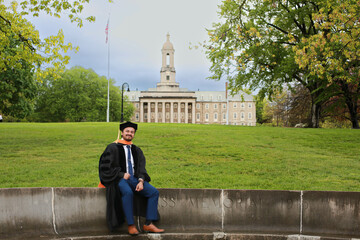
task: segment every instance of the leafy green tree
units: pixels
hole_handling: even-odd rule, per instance
[[[70,2],[66,0],[62,1],[51,0],[47,1],[34,1],[30,0],[12,1],[9,6],[5,5],[4,0],[0,0],[0,39],[1,43],[0,48],[2,55],[0,59],[0,71],[19,66],[18,59],[25,59],[33,65],[37,79],[43,78],[50,74],[56,76],[59,71],[63,70],[69,60],[69,56],[65,55],[67,51],[75,49],[71,43],[65,43],[63,33],[61,28],[56,36],[50,36],[41,40],[38,32],[32,24],[25,19],[26,15],[38,16],[42,12],[52,16],[59,17],[64,12],[68,12],[68,16],[72,22],[76,22],[80,28],[82,25],[82,20],[79,16],[83,8],[83,4],[88,2],[88,0],[81,0]],[[14,54],[10,54],[4,49],[9,48],[12,40],[19,42],[18,46]],[[94,21],[94,17],[88,17],[87,20]]]
[[[41,39],[38,32],[35,28],[25,17],[30,14],[35,17],[42,13],[57,17],[66,12],[70,20],[77,23],[80,28],[82,25],[82,19],[79,15],[83,8],[83,4],[88,2],[88,0],[82,0],[70,1],[64,0],[60,1],[54,0],[41,1],[25,0],[8,2],[7,5],[4,0],[0,0],[0,81],[2,82],[0,88],[1,92],[0,97],[0,110],[5,114],[10,114],[17,117],[26,116],[31,109],[30,100],[34,94],[33,79],[38,80],[45,78],[50,75],[56,78],[64,69],[70,58],[65,53],[70,50],[78,50],[69,43],[65,43],[62,30],[60,29],[57,35]],[[89,17],[85,20],[94,21],[94,17]]]
[[[32,101],[35,96],[36,87],[34,79],[33,67],[31,63],[27,59],[23,59],[19,58],[17,62],[16,66],[8,67],[0,71],[0,112],[7,116],[10,116],[21,119],[27,116],[32,112],[33,106]],[[9,56],[14,56],[21,44],[19,40],[10,35],[9,40],[10,40],[8,45],[3,47],[3,52],[0,53],[0,58],[2,57],[4,52]]]
[[[93,70],[80,67],[74,67],[64,72],[60,79],[53,79],[49,78],[43,81],[36,105],[34,119],[38,121],[52,121],[50,122],[67,121],[75,122],[84,121],[106,121],[107,97],[107,90],[108,82],[106,78],[98,76]],[[121,109],[121,92],[119,87],[114,86],[114,81],[110,81],[110,121],[120,121]],[[125,103],[124,107],[128,111],[124,111],[127,119],[130,119],[133,113],[133,109],[130,103]]]
[[[309,76],[316,76],[325,81],[327,90],[332,90],[325,92],[325,97],[330,98],[335,96],[339,97],[339,103],[344,102],[348,109],[350,117],[349,119],[352,123],[352,127],[358,129],[359,127],[359,116],[360,76],[360,4],[358,0],[336,1],[338,0],[327,0],[322,4],[320,9],[313,15],[314,25],[317,30],[316,34],[304,37],[299,44],[296,44],[293,48],[296,54],[295,57],[297,63],[301,69],[309,69]]]
[[[256,122],[260,124],[264,123],[263,113],[264,109],[264,106],[266,102],[266,99],[262,98],[257,95],[255,96],[256,106]]]
[[[298,0],[225,0],[220,7],[220,16],[224,21],[213,25],[213,29],[209,30],[210,40],[205,46],[207,55],[212,63],[211,70],[213,74],[210,78],[218,80],[226,76],[230,84],[230,88],[235,92],[245,89],[255,90],[259,89],[259,96],[264,97],[268,95],[270,99],[276,93],[282,90],[284,85],[290,88],[296,83],[300,83],[309,90],[311,98],[311,127],[319,127],[321,106],[326,100],[327,81],[316,74],[310,74],[312,70],[307,67],[301,67],[296,57],[296,47],[302,46],[304,40],[322,31],[316,24],[316,14],[320,13],[324,7],[328,6],[329,1],[325,0],[308,1]],[[343,2],[335,0],[331,3]]]
[[[309,119],[311,108],[311,97],[309,92],[307,88],[300,84],[298,84],[293,87],[292,91],[290,91],[289,96],[289,124],[293,127],[301,123],[305,125],[303,126],[309,126],[311,123],[311,119]],[[322,120],[324,116],[323,113],[324,109],[322,106],[322,110],[321,119]]]

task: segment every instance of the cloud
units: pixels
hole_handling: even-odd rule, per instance
[[[59,28],[63,29],[65,36],[65,41],[71,42],[81,48],[77,54],[71,54],[70,67],[78,65],[87,68],[91,68],[100,75],[108,76],[108,46],[105,42],[105,27],[110,15],[109,37],[110,51],[110,77],[114,79],[119,86],[124,82],[128,82],[131,89],[145,90],[156,87],[156,83],[160,81],[161,53],[161,48],[166,39],[166,34],[170,32],[170,40],[173,44],[175,49],[175,58],[176,78],[182,88],[187,88],[191,90],[223,90],[224,83],[211,81],[206,79],[211,74],[209,70],[210,64],[202,50],[189,50],[190,43],[195,44],[208,39],[206,28],[210,28],[213,22],[218,22],[217,7],[221,2],[220,0],[158,0],[154,1],[144,0],[119,0],[109,4],[103,0],[93,0],[84,8],[83,17],[93,15],[97,18],[95,23],[85,23],[83,27],[79,28],[69,22],[65,16],[60,19],[43,16],[31,20],[39,31],[42,37],[57,33]]]

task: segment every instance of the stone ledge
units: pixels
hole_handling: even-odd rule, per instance
[[[341,239],[360,238],[360,192],[338,192],[239,190],[205,189],[159,189],[160,194],[159,207],[161,218],[157,226],[166,229],[166,233],[160,237],[177,236],[182,239],[187,236],[200,233],[203,239],[214,238],[213,233],[217,231],[219,240],[222,232],[226,232],[227,239],[244,239],[239,236],[277,236],[301,240],[310,238],[304,236],[318,236],[309,239],[325,239],[325,237],[337,236]],[[105,189],[93,188],[14,188],[12,189],[0,189],[0,239],[37,237],[41,239],[58,238],[62,236],[109,236],[105,218],[106,212],[106,206]],[[136,221],[139,227],[143,224],[143,219],[137,217]],[[127,230],[125,225],[117,232],[126,234]]]
[[[265,234],[249,234],[233,233],[216,232],[212,233],[174,233],[152,234],[140,234],[136,236],[130,236],[127,234],[112,235],[90,236],[63,237],[49,238],[45,238],[43,237],[39,239],[46,240],[120,240],[124,239],[141,240],[201,240],[360,240],[353,238],[327,237],[314,236],[300,235],[287,235]]]

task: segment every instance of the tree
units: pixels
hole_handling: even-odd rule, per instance
[[[220,7],[220,15],[225,21],[213,25],[213,29],[209,30],[210,40],[205,46],[207,55],[212,63],[211,70],[213,74],[210,79],[220,80],[225,75],[230,83],[230,89],[235,92],[248,88],[252,90],[260,89],[259,94],[262,98],[268,95],[270,99],[277,92],[283,90],[284,83],[289,89],[293,87],[294,83],[299,83],[306,87],[310,93],[312,105],[311,112],[311,127],[319,127],[321,106],[326,99],[324,93],[327,89],[326,80],[314,74],[310,74],[311,70],[307,67],[301,67],[295,57],[296,51],[293,47],[300,46],[303,40],[319,33],[315,19],[315,14],[319,13],[323,7],[327,5],[329,1],[323,0],[308,1],[298,0],[225,0]]]
[[[0,72],[0,112],[6,115],[21,119],[25,117],[31,113],[33,108],[32,101],[35,95],[36,87],[33,75],[33,67],[31,63],[26,59],[18,59],[16,67],[7,68]],[[21,43],[13,37],[11,35],[9,38],[9,44],[3,48],[3,52],[6,52],[8,56],[11,55],[13,56],[16,55],[16,50]],[[0,52],[0,59],[2,55]]]
[[[331,91],[326,91],[324,95],[328,98],[339,96],[346,105],[350,116],[349,120],[352,122],[352,127],[358,129],[359,125],[358,119],[360,87],[360,43],[359,39],[360,35],[360,2],[356,0],[339,1],[335,0],[326,0],[321,6],[316,13],[313,14],[314,26],[318,30],[316,34],[304,37],[301,42],[292,48],[296,53],[295,58],[298,65],[303,69],[309,69],[309,75],[318,77],[325,80],[327,90],[331,89]]]
[[[309,114],[311,110],[311,98],[309,90],[302,85],[298,84],[292,88],[292,91],[290,91],[289,100],[289,126],[294,126],[297,124],[301,123],[307,126],[311,124],[310,114]],[[323,114],[321,114],[322,116],[323,118]]]
[[[80,28],[82,25],[82,20],[79,16],[83,8],[83,4],[88,2],[88,0],[79,0],[70,2],[66,0],[60,1],[55,0],[39,1],[28,0],[16,1],[12,1],[9,6],[5,5],[4,0],[0,0],[0,70],[1,82],[6,82],[1,85],[1,90],[8,91],[0,93],[0,102],[5,103],[0,105],[0,111],[16,116],[24,116],[29,113],[30,107],[28,102],[35,93],[29,91],[34,90],[33,86],[33,76],[37,80],[45,78],[49,75],[56,78],[64,69],[70,58],[65,53],[70,50],[76,50],[71,43],[65,43],[63,33],[61,28],[56,36],[50,36],[41,40],[38,32],[32,24],[25,19],[26,15],[39,16],[41,12],[57,17],[66,12],[71,21],[77,23]],[[88,17],[87,20],[94,21],[94,17]],[[24,110],[23,114],[18,114]],[[9,109],[10,105],[13,110]]]
[[[48,78],[41,83],[40,91],[36,105],[34,120],[39,121],[49,121],[53,122],[64,121],[70,121],[74,122],[85,121],[106,121],[107,97],[107,86],[108,82],[106,78],[98,76],[93,70],[80,67],[74,67],[64,72],[60,79],[54,79]],[[110,121],[120,121],[121,111],[121,92],[119,88],[114,86],[114,81],[110,81]],[[133,106],[129,103],[124,104],[125,111],[125,118],[130,119],[133,112]]]
[[[45,1],[22,0],[20,4],[16,1],[11,2],[10,6],[4,5],[4,0],[0,0],[0,38],[1,42],[0,51],[3,55],[0,59],[0,71],[3,71],[4,69],[18,67],[18,59],[26,59],[34,65],[36,75],[39,79],[49,74],[58,76],[56,73],[60,70],[64,70],[64,66],[68,63],[70,57],[65,55],[66,52],[74,49],[71,43],[65,43],[63,33],[60,28],[58,35],[41,39],[38,33],[32,24],[23,17],[30,14],[36,18],[42,12],[60,18],[60,14],[64,12],[68,12],[68,16],[72,22],[76,22],[80,28],[83,23],[79,15],[83,9],[83,3],[87,3],[89,0],[81,0],[70,2],[66,0],[62,1],[51,0]],[[7,52],[3,52],[4,48],[8,48],[12,38],[20,43],[15,54],[8,55]],[[87,21],[95,21],[94,17],[87,17]]]

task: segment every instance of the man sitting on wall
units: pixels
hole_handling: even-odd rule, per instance
[[[149,183],[151,179],[147,173],[145,166],[146,162],[142,150],[138,147],[132,144],[133,139],[137,128],[137,124],[130,122],[120,123],[120,129],[122,138],[112,143],[108,145],[101,157],[99,163],[99,174],[101,183],[106,187],[107,197],[107,219],[110,230],[114,230],[118,226],[124,221],[123,214],[128,224],[128,233],[136,236],[139,232],[134,224],[133,201],[134,193],[146,198],[146,222],[142,229],[146,232],[161,233],[165,231],[156,227],[152,222],[158,220],[158,202],[159,194],[158,190]]]

